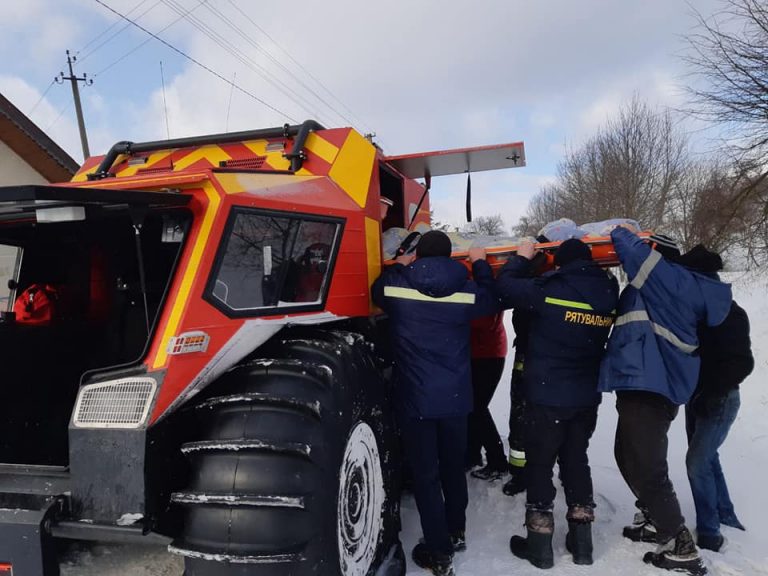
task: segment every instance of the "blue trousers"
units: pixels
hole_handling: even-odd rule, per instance
[[[420,518],[426,546],[430,551],[451,556],[454,551],[449,534],[465,530],[468,495],[464,466],[467,443],[467,415],[455,417],[434,419],[401,418],[401,432],[405,454],[413,475],[413,490]]]
[[[687,472],[695,505],[697,520],[697,530],[700,535],[715,536],[720,534],[720,524],[743,528],[737,519],[719,459],[718,450],[726,438],[740,408],[740,396],[738,390],[733,390],[725,396],[709,399],[705,402],[698,402],[686,407],[686,427],[689,445],[686,460]]]

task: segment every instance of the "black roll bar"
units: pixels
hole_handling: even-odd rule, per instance
[[[208,135],[138,143],[127,141],[121,141],[114,144],[102,160],[95,172],[88,175],[88,180],[97,180],[115,176],[109,172],[119,155],[128,155],[155,150],[228,143],[249,140],[284,137],[285,138],[296,136],[292,150],[284,156],[291,161],[291,171],[295,172],[299,170],[306,155],[303,149],[306,139],[311,131],[324,130],[324,126],[313,120],[307,120],[299,125],[285,125],[281,127]]]

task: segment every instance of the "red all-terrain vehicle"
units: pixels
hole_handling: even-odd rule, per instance
[[[187,576],[250,575],[342,575],[395,574],[403,569],[398,543],[398,449],[390,409],[391,370],[368,290],[382,268],[382,228],[423,228],[429,221],[428,185],[431,176],[525,165],[522,143],[390,158],[353,129],[326,129],[310,121],[297,126],[148,143],[117,142],[105,157],[90,158],[70,184],[0,188],[0,237],[5,305],[0,324],[4,366],[0,394],[0,575],[35,576],[58,574],[56,539],[167,541],[171,551],[184,556]],[[380,197],[387,197],[393,206],[382,223]]]

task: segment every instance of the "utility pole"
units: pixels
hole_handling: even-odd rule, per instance
[[[80,136],[84,158],[84,160],[90,157],[89,148],[80,98],[78,82],[82,82],[86,85],[92,85],[93,81],[87,78],[86,73],[80,78],[75,76],[73,69],[73,64],[76,60],[76,56],[70,56],[69,50],[66,51],[69,71],[69,76],[65,76],[63,72],[53,80],[62,85],[65,80],[69,80],[71,84],[76,111]]]

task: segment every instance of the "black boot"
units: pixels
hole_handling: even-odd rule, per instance
[[[567,517],[569,529],[566,538],[566,548],[572,554],[574,563],[578,565],[591,565],[593,562],[593,549],[591,525],[594,520],[594,510],[592,506],[570,506],[568,512]]]
[[[656,527],[644,511],[640,511],[635,514],[632,525],[623,527],[623,536],[635,542],[659,543]]]
[[[643,561],[656,567],[693,576],[702,576],[708,573],[694,543],[692,535],[684,526],[674,539],[662,545],[654,552],[649,552],[644,555]]]
[[[505,495],[512,496],[526,491],[525,473],[523,468],[510,466],[509,470],[510,470],[511,477],[503,486],[502,490]]]
[[[552,539],[554,524],[552,512],[547,511],[527,510],[526,519],[527,539],[520,536],[513,536],[510,540],[510,550],[515,556],[527,560],[533,565],[542,569],[552,568],[554,564],[552,545]]]
[[[424,543],[419,543],[414,548],[412,552],[412,558],[415,564],[422,568],[430,571],[436,576],[455,576],[452,560],[452,555],[439,554],[428,549]]]

